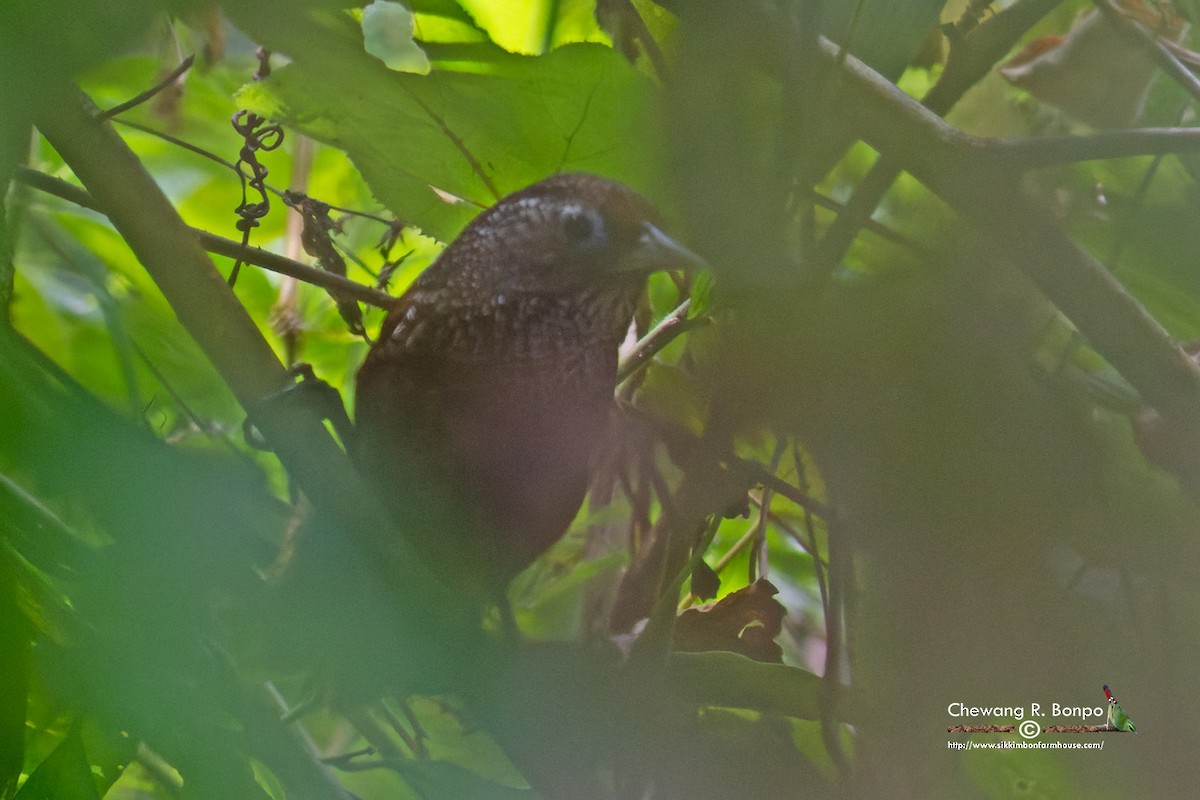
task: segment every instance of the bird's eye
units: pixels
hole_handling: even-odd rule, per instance
[[[603,220],[595,212],[575,207],[566,210],[561,217],[561,233],[567,244],[574,248],[587,247],[602,243],[606,235]]]

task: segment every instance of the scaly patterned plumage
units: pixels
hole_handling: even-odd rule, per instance
[[[683,266],[696,258],[659,231],[651,204],[623,185],[591,175],[571,174],[552,177],[505,198],[475,219],[396,303],[357,377],[355,460],[437,571],[454,580],[482,583],[492,593],[562,536],[579,508],[588,483],[591,457],[609,422],[619,349],[650,271]]]

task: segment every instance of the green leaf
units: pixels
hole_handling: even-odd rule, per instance
[[[379,58],[389,69],[426,75],[430,70],[430,62],[424,52],[414,41],[414,15],[400,3],[377,0],[363,10],[362,25],[366,52]]]
[[[464,726],[461,712],[447,705],[444,700],[418,696],[410,699],[409,706],[420,722],[429,752],[429,761],[422,763],[402,762],[397,769],[408,783],[423,796],[442,797],[453,789],[461,789],[460,797],[508,797],[531,797],[529,790],[512,788],[522,783],[521,774],[493,739],[472,725]]]
[[[508,51],[523,54],[538,54],[567,43],[606,40],[596,21],[594,13],[595,3],[587,0],[509,0],[500,4],[489,0],[459,0],[459,4],[469,13],[479,27],[488,33],[492,40]]]
[[[414,789],[426,800],[457,800],[468,797],[488,798],[494,800],[535,800],[539,797],[533,790],[501,785],[486,779],[466,768],[446,762],[432,761],[395,762],[397,770]]]
[[[911,61],[925,39],[933,30],[946,3],[942,0],[836,0],[822,6],[822,32],[837,43],[846,46],[850,53],[894,81]]]
[[[18,464],[32,494],[61,514],[63,510],[105,534],[109,545],[95,552],[72,585],[71,604],[80,619],[67,646],[39,648],[39,655],[64,689],[85,700],[90,715],[145,741],[198,786],[214,786],[214,796],[261,797],[237,741],[236,682],[209,640],[211,598],[220,596],[238,604],[254,586],[255,547],[280,526],[279,510],[256,469],[228,453],[202,453],[167,446],[59,377],[32,348],[10,332],[0,336],[0,417],[13,422],[13,432],[0,450],[0,468]],[[57,782],[66,766],[50,765],[47,779]],[[49,796],[69,796],[56,788]]]
[[[99,800],[100,796],[92,779],[91,768],[77,726],[34,771],[16,794],[13,800]]]
[[[734,653],[710,652],[706,653],[672,653],[667,676],[671,691],[692,702],[705,705],[747,709],[811,720],[819,719],[821,680],[819,676],[790,666],[758,662]]]
[[[18,583],[10,562],[13,555],[3,547],[3,537],[7,535],[4,522],[0,519],[0,687],[4,687],[0,694],[0,797],[9,797],[21,773],[23,765],[26,710],[30,678],[30,626],[19,608],[17,599]]]
[[[1078,796],[1080,787],[1069,776],[1063,764],[1063,759],[1056,757],[1055,751],[1008,750],[994,753],[988,758],[969,759],[965,769],[980,791],[980,796],[993,800],[1051,800],[1055,798]],[[994,736],[988,741],[997,742]]]
[[[677,367],[656,363],[646,370],[646,377],[635,396],[635,403],[638,408],[655,417],[683,427],[697,435],[702,432],[707,415],[708,399],[703,384],[694,376]]]
[[[589,44],[570,45],[538,58],[498,54],[473,66],[487,75],[436,69],[428,76],[392,72],[364,51],[360,33],[348,16],[323,13],[295,14],[271,28],[265,18],[242,10],[240,19],[268,44],[292,57],[293,63],[239,92],[238,101],[255,112],[286,122],[304,133],[348,152],[378,200],[407,222],[444,241],[453,237],[478,211],[500,197],[556,172],[578,170],[600,173],[645,189],[653,179],[655,158],[642,110],[651,107],[652,84],[609,47]],[[324,42],[319,49],[303,45],[313,36]]]

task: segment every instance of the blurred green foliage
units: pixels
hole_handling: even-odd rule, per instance
[[[806,257],[878,160],[844,120],[837,78],[805,58],[820,31],[916,96],[940,79],[944,64],[910,65],[924,42],[963,13],[966,2],[607,2],[576,0],[375,2],[131,3],[13,2],[0,9],[0,177],[8,184],[22,166],[74,183],[70,167],[32,130],[44,84],[75,80],[100,108],[111,108],[155,84],[188,53],[200,58],[182,80],[116,119],[117,127],[189,225],[236,240],[238,138],[228,120],[243,107],[284,123],[284,146],[261,156],[273,187],[294,187],[331,206],[350,279],[400,293],[474,214],[505,194],[558,170],[597,171],[643,190],[714,269],[690,287],[656,275],[640,320],[643,332],[690,294],[700,326],[664,349],[620,391],[640,419],[721,450],[721,469],[756,463],[824,513],[755,484],[748,516],[721,520],[705,561],[721,570],[721,597],[747,584],[766,562],[787,613],[781,637],[786,667],[719,653],[667,656],[653,622],[624,661],[602,618],[636,539],[671,508],[637,479],[595,490],[566,538],[514,583],[509,595],[527,646],[503,640],[497,614],[483,621],[487,636],[446,629],[444,609],[400,604],[369,558],[349,545],[342,521],[306,507],[276,459],[244,443],[243,410],[104,215],[12,180],[0,239],[0,798],[529,797],[574,775],[580,796],[1170,797],[1195,788],[1189,768],[1200,730],[1195,704],[1200,517],[1186,480],[1152,464],[1130,419],[1140,399],[1028,278],[913,177],[901,175],[829,275],[807,274]],[[1180,342],[1200,337],[1194,155],[1065,164],[1024,173],[1021,185]],[[1118,686],[1143,735],[1107,737],[1102,759],[1059,753],[948,754],[942,736],[948,702],[1093,705],[1104,681]],[[324,291],[251,266],[242,268],[236,295],[277,353],[306,362],[347,398],[368,343],[350,333]],[[977,136],[1089,135],[1087,128],[988,74],[948,118]],[[672,488],[688,484],[700,458],[677,440],[668,448],[626,443],[635,479],[653,465]],[[1147,125],[1191,119],[1191,98],[1161,75],[1148,89]],[[276,196],[250,243],[303,259]],[[1020,40],[1066,29],[1088,2],[1062,2]],[[256,44],[273,52],[271,74],[256,81]],[[365,309],[371,335],[384,315]]]

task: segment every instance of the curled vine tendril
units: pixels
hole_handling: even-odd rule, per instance
[[[269,170],[258,161],[257,154],[261,151],[268,152],[276,149],[282,144],[284,136],[283,127],[247,110],[240,110],[232,118],[231,123],[236,132],[244,138],[236,166],[241,177],[242,201],[235,211],[239,218],[236,227],[242,234],[242,247],[247,248],[251,230],[259,226],[261,220],[270,211],[270,202],[265,183]],[[228,281],[231,287],[235,284],[242,262],[240,257],[232,269]],[[256,191],[258,199],[251,203],[248,190]],[[243,169],[243,165],[249,169],[249,177]]]

